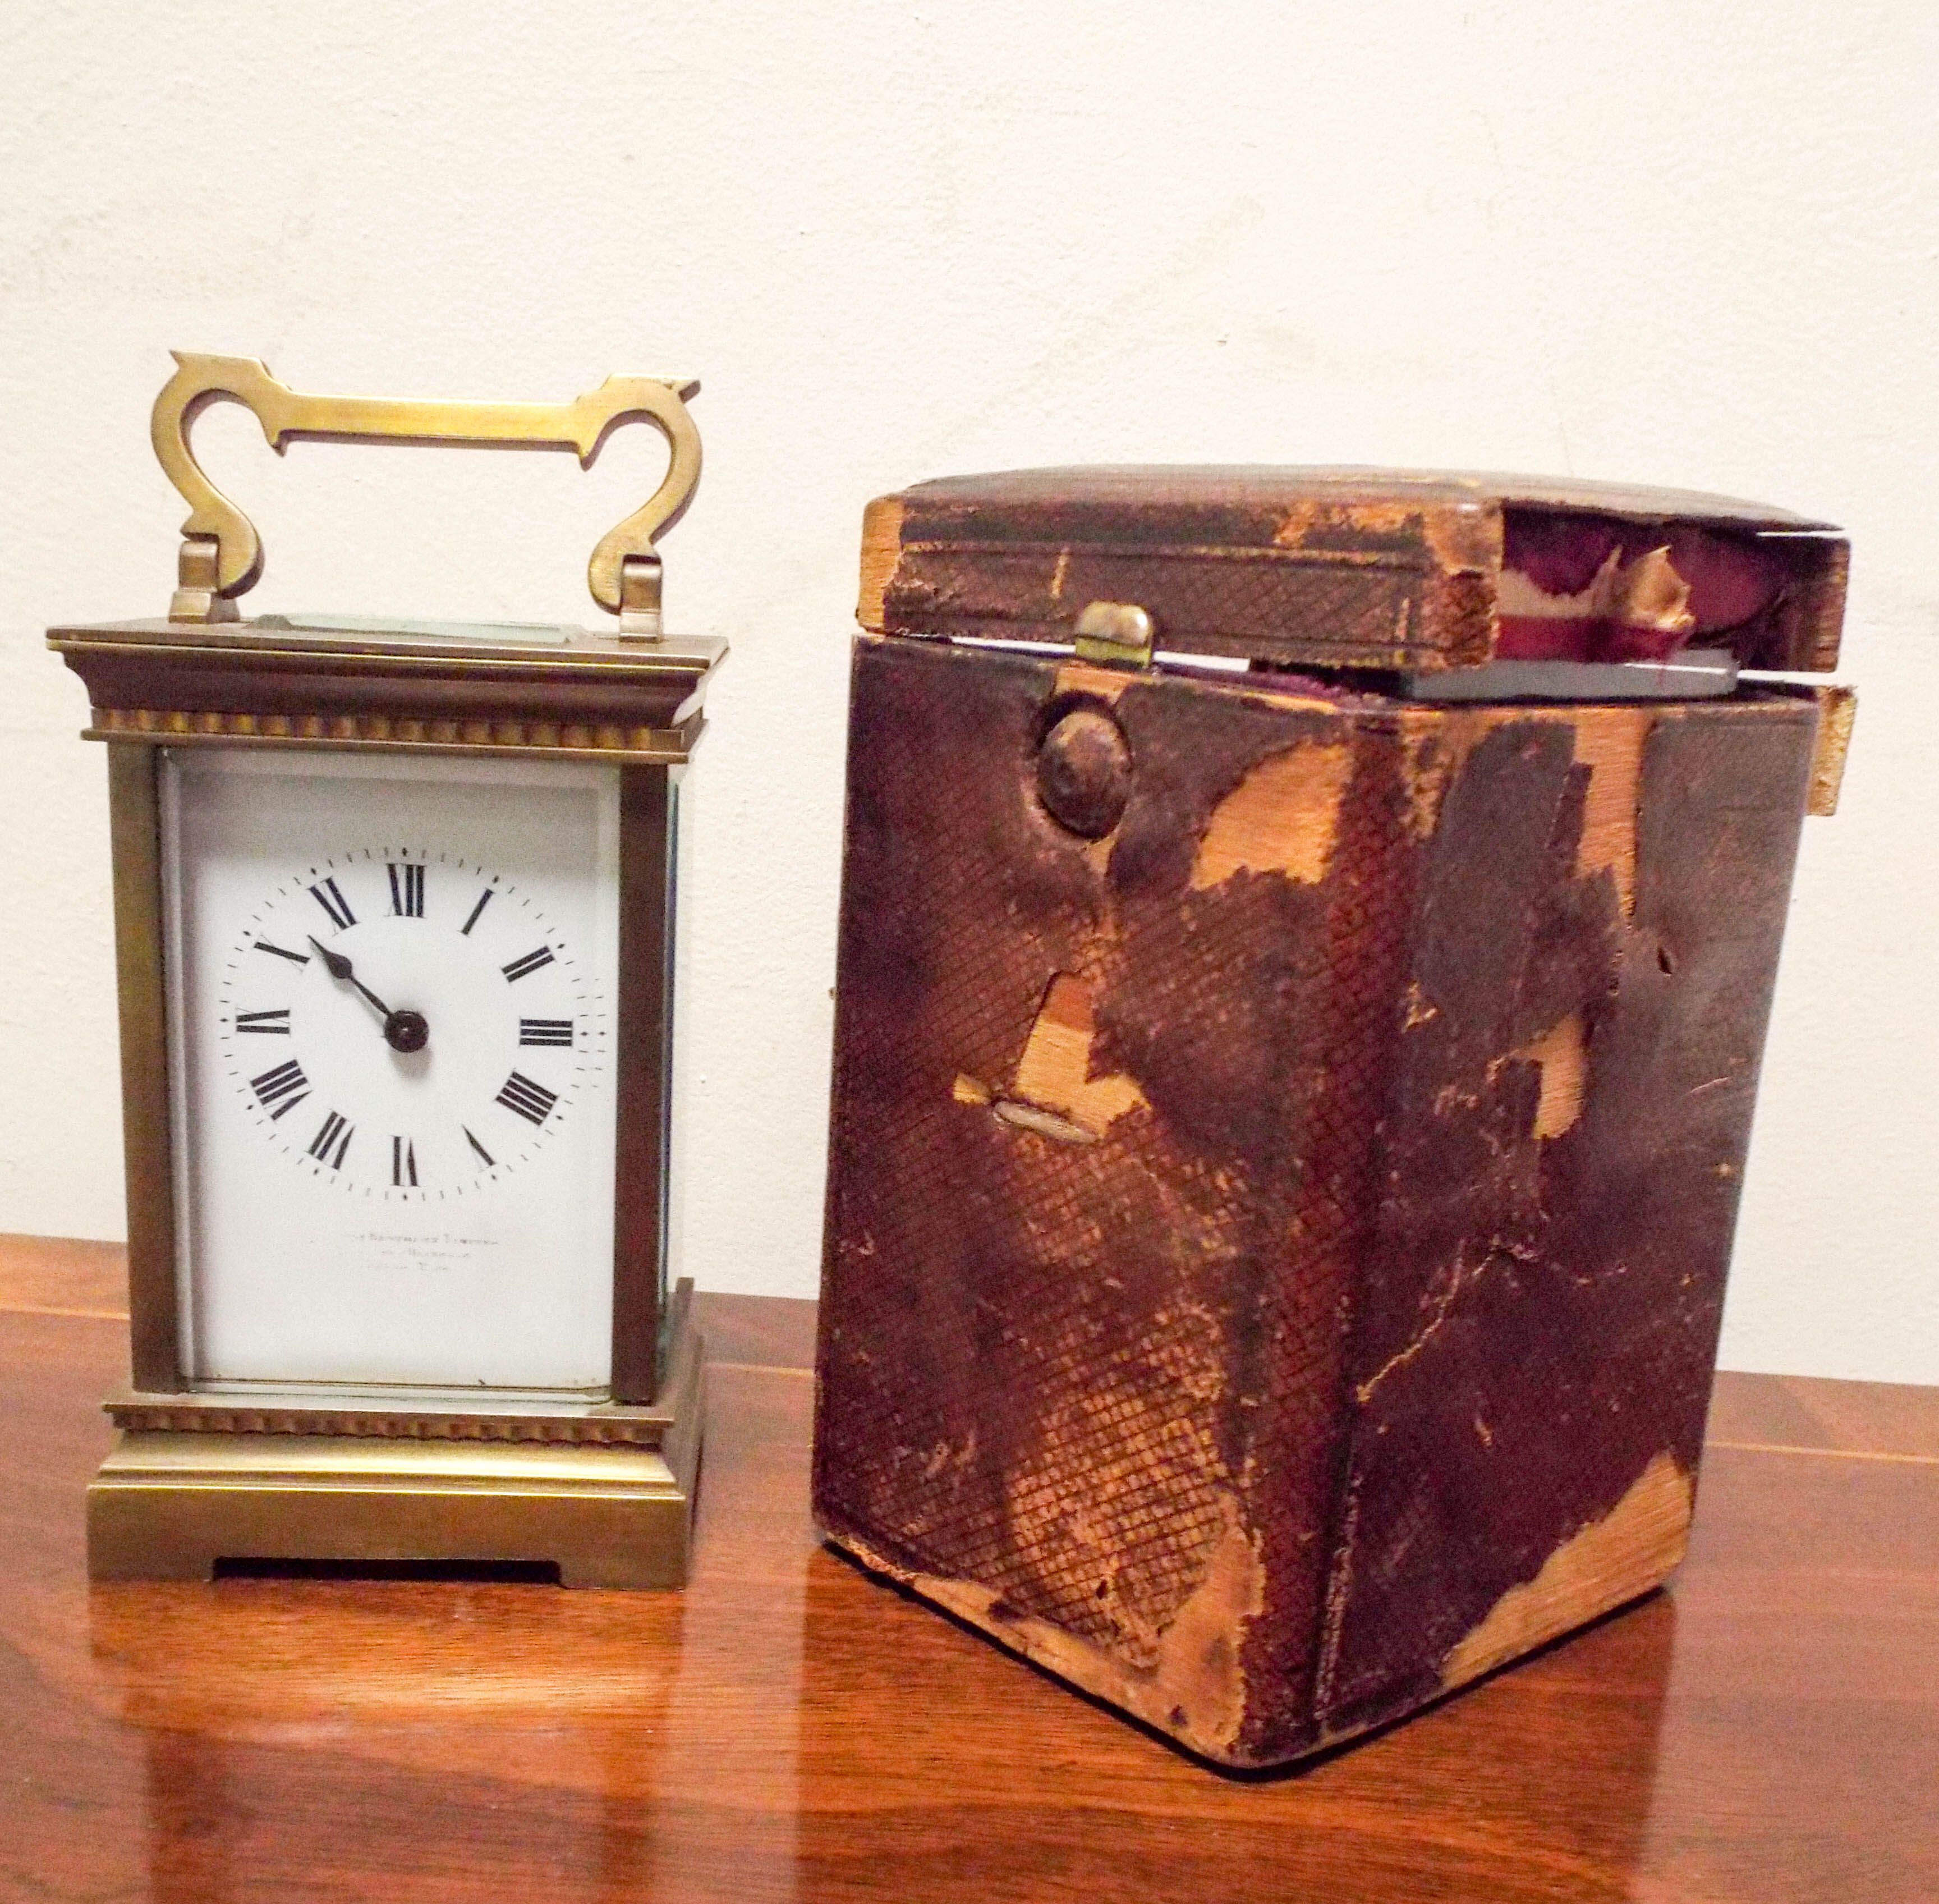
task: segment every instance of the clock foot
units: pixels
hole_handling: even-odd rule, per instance
[[[635,1589],[680,1587],[687,1577],[704,1394],[701,1342],[683,1302],[670,1357],[668,1392],[654,1412],[667,1418],[659,1445],[141,1428],[123,1430],[88,1490],[88,1570],[94,1580],[209,1580],[222,1561],[254,1559],[384,1563],[521,1561],[554,1564],[565,1587]]]

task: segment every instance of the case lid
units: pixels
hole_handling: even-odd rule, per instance
[[[1764,505],[1682,491],[1536,477],[1344,468],[1126,466],[1040,469],[944,478],[875,500],[865,513],[859,619],[876,633],[1070,641],[1077,617],[1093,602],[1134,604],[1149,612],[1160,647],[1294,666],[1430,672],[1505,659],[1658,659],[1688,644],[1728,650],[1747,668],[1828,672],[1837,664],[1848,560],[1847,543],[1831,526]]]

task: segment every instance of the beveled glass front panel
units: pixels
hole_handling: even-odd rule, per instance
[[[182,1369],[193,1385],[314,1383],[455,1390],[604,1391],[611,1372],[619,828],[618,769],[574,764],[196,748],[170,751],[162,763],[162,819]]]

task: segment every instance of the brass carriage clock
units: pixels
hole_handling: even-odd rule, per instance
[[[303,397],[250,360],[181,355],[153,414],[157,453],[191,507],[168,618],[50,631],[50,642],[85,681],[109,766],[128,1198],[132,1385],[107,1401],[117,1438],[89,1492],[89,1566],[95,1578],[207,1577],[224,1558],[554,1562],[567,1585],[656,1586],[682,1581],[699,1449],[702,1365],[688,1282],[666,1287],[666,1200],[676,783],[702,728],[702,696],[725,643],[662,637],[657,538],[685,507],[701,466],[688,383],[621,376],[562,407]],[[426,625],[367,617],[236,616],[262,565],[253,526],[202,474],[186,434],[201,408],[227,399],[254,411],[274,449],[306,437],[571,448],[588,465],[616,425],[649,421],[669,440],[668,474],[652,500],[598,544],[589,582],[616,628]]]

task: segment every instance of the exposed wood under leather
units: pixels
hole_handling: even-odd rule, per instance
[[[1813,816],[1829,817],[1836,815],[1857,708],[1857,692],[1849,686],[1838,684],[1812,690],[1819,708],[1820,718],[1813,760],[1809,812]]]
[[[863,638],[856,653],[815,1476],[816,1513],[833,1538],[998,1638],[1224,1762],[1277,1762],[1411,1709],[1458,1679],[1648,1589],[1681,1551],[1665,1475],[1694,1476],[1761,1043],[1817,722],[1811,705],[1782,693],[1658,705],[1423,708],[1279,677],[1120,674],[933,643]],[[1095,842],[1060,824],[1038,798],[1036,747],[1076,693],[1110,711],[1134,763],[1122,821]]]

